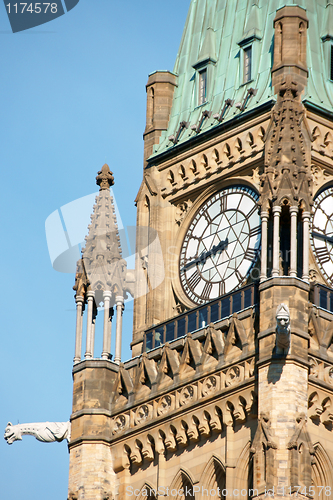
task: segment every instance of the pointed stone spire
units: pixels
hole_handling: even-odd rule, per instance
[[[77,311],[76,345],[74,362],[79,362],[81,358],[82,336],[82,317],[85,301],[87,305],[87,316],[86,359],[94,357],[95,322],[97,314],[97,309],[100,303],[104,304],[103,350],[102,359],[110,359],[111,337],[111,324],[113,313],[113,306],[116,305],[117,312],[115,361],[119,363],[121,358],[122,316],[124,305],[124,299],[128,290],[126,283],[127,269],[126,261],[122,257],[122,253],[113,199],[110,193],[110,188],[114,183],[113,175],[106,163],[96,176],[96,182],[100,189],[94,206],[85,246],[82,250],[82,257],[78,262],[75,286],[76,293]]]
[[[109,167],[105,164],[96,177],[96,183],[100,186],[100,190],[99,194],[96,198],[96,203],[94,207],[85,247],[82,251],[83,255],[84,265],[86,271],[90,289],[96,292],[111,291],[115,295],[122,294],[126,271],[126,263],[122,259],[122,254],[118,229],[113,201],[112,197],[109,190],[114,183],[114,179]],[[119,267],[118,262],[122,261],[123,265]]]
[[[250,5],[251,4],[248,17],[244,29],[243,40],[252,38],[261,39],[263,35],[261,29],[261,16],[259,6],[259,0],[249,0]]]
[[[309,148],[309,140],[306,129],[302,123],[304,118],[304,109],[300,99],[300,92],[297,83],[287,78],[280,88],[276,105],[273,111],[272,127],[269,132],[266,144],[265,159],[264,189],[265,193],[264,198],[268,197],[277,205],[281,205],[284,200],[288,200],[291,206],[302,201],[306,205],[305,209],[310,211],[311,199],[311,192],[309,184],[310,169]]]

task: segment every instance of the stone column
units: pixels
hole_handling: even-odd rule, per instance
[[[268,221],[269,215],[268,211],[264,211],[262,212],[261,213],[262,229],[262,233],[261,256],[261,270],[260,281],[264,281],[267,277],[267,254],[268,242],[267,238],[268,234],[267,235],[268,229]]]
[[[290,270],[289,275],[292,277],[297,277],[297,222],[298,208],[299,207],[295,206],[290,207],[291,225],[290,249],[291,250],[290,261]]]
[[[83,310],[84,298],[81,296],[77,296],[76,299],[76,313],[77,311],[76,320],[76,334],[75,347],[74,364],[77,363],[81,361],[82,339],[82,318]]]
[[[103,346],[102,359],[108,359],[111,351],[111,322],[110,307],[111,295],[111,291],[106,291],[103,293],[104,305],[104,317],[103,340]]]
[[[87,327],[86,346],[86,350],[85,357],[86,359],[94,357],[93,356],[94,337],[93,321],[93,317],[94,301],[95,293],[94,291],[91,291],[87,292],[87,300],[88,304],[87,311]]]
[[[116,309],[117,313],[116,324],[116,338],[115,355],[115,359],[114,361],[119,364],[121,360],[121,355],[122,333],[122,315],[124,308],[124,298],[121,296],[116,296]]]
[[[280,222],[281,206],[273,206],[273,215],[274,219],[273,226],[273,267],[272,276],[274,277],[279,276],[280,272],[279,260],[280,256],[280,238],[279,234],[280,228]]]
[[[302,279],[306,281],[309,281],[309,255],[310,233],[310,227],[309,229],[310,221],[310,212],[303,212],[303,217],[302,215],[303,221],[303,272]]]

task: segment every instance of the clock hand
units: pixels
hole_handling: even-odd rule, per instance
[[[214,255],[219,251],[223,251],[228,245],[228,238],[225,239],[227,240],[222,241],[217,245],[212,247],[212,249],[206,252],[203,252],[199,257],[192,261],[186,264],[182,269],[183,272],[185,270],[197,263],[200,263],[205,264],[206,260],[212,255],[214,254]]]
[[[331,243],[332,245],[333,243],[333,237],[330,237],[316,232],[312,232],[312,236],[316,238],[322,239],[327,241]]]

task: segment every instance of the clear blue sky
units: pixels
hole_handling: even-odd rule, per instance
[[[4,5],[0,3],[0,64],[1,134],[0,163],[2,193],[1,200],[1,303],[0,432],[4,432],[7,422],[17,423],[68,420],[71,414],[72,392],[72,364],[75,332],[74,275],[56,272],[51,265],[45,235],[45,221],[50,214],[64,205],[94,192],[96,173],[106,161],[115,175],[114,193],[124,226],[135,225],[136,215],[134,200],[141,182],[146,99],[145,86],[149,73],[157,69],[173,69],[190,0],[142,0],[117,1],[113,0],[81,0],[72,11],[50,23],[22,33],[12,34]],[[42,444],[30,436],[9,446],[0,438],[0,498],[7,500],[66,500],[69,456],[66,443]],[[130,357],[128,346],[131,340],[131,303],[125,313],[124,342],[124,357]]]

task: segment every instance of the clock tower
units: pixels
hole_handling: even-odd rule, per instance
[[[71,422],[69,499],[94,500],[142,498],[167,499],[243,498],[287,497],[318,498],[332,495],[333,472],[333,134],[333,4],[328,0],[303,0],[297,4],[284,0],[192,0],[173,72],[157,71],[149,76],[147,86],[147,120],[144,135],[143,180],[137,196],[137,231],[135,271],[127,270],[121,252],[109,187],[114,180],[107,166],[99,173],[100,192],[93,218],[97,233],[90,225],[86,254],[79,263],[76,284],[78,319],[74,376],[74,401]],[[120,363],[121,320],[125,294],[134,296],[132,359]],[[95,256],[100,259],[105,249],[104,275],[93,281],[86,258],[93,268],[97,237],[104,228],[117,249],[116,256],[109,244]],[[104,303],[104,341],[101,360],[94,357],[94,318],[99,304]],[[114,360],[110,359],[109,344],[113,306],[116,310],[117,351]],[[83,305],[88,313],[86,354],[81,357]]]

